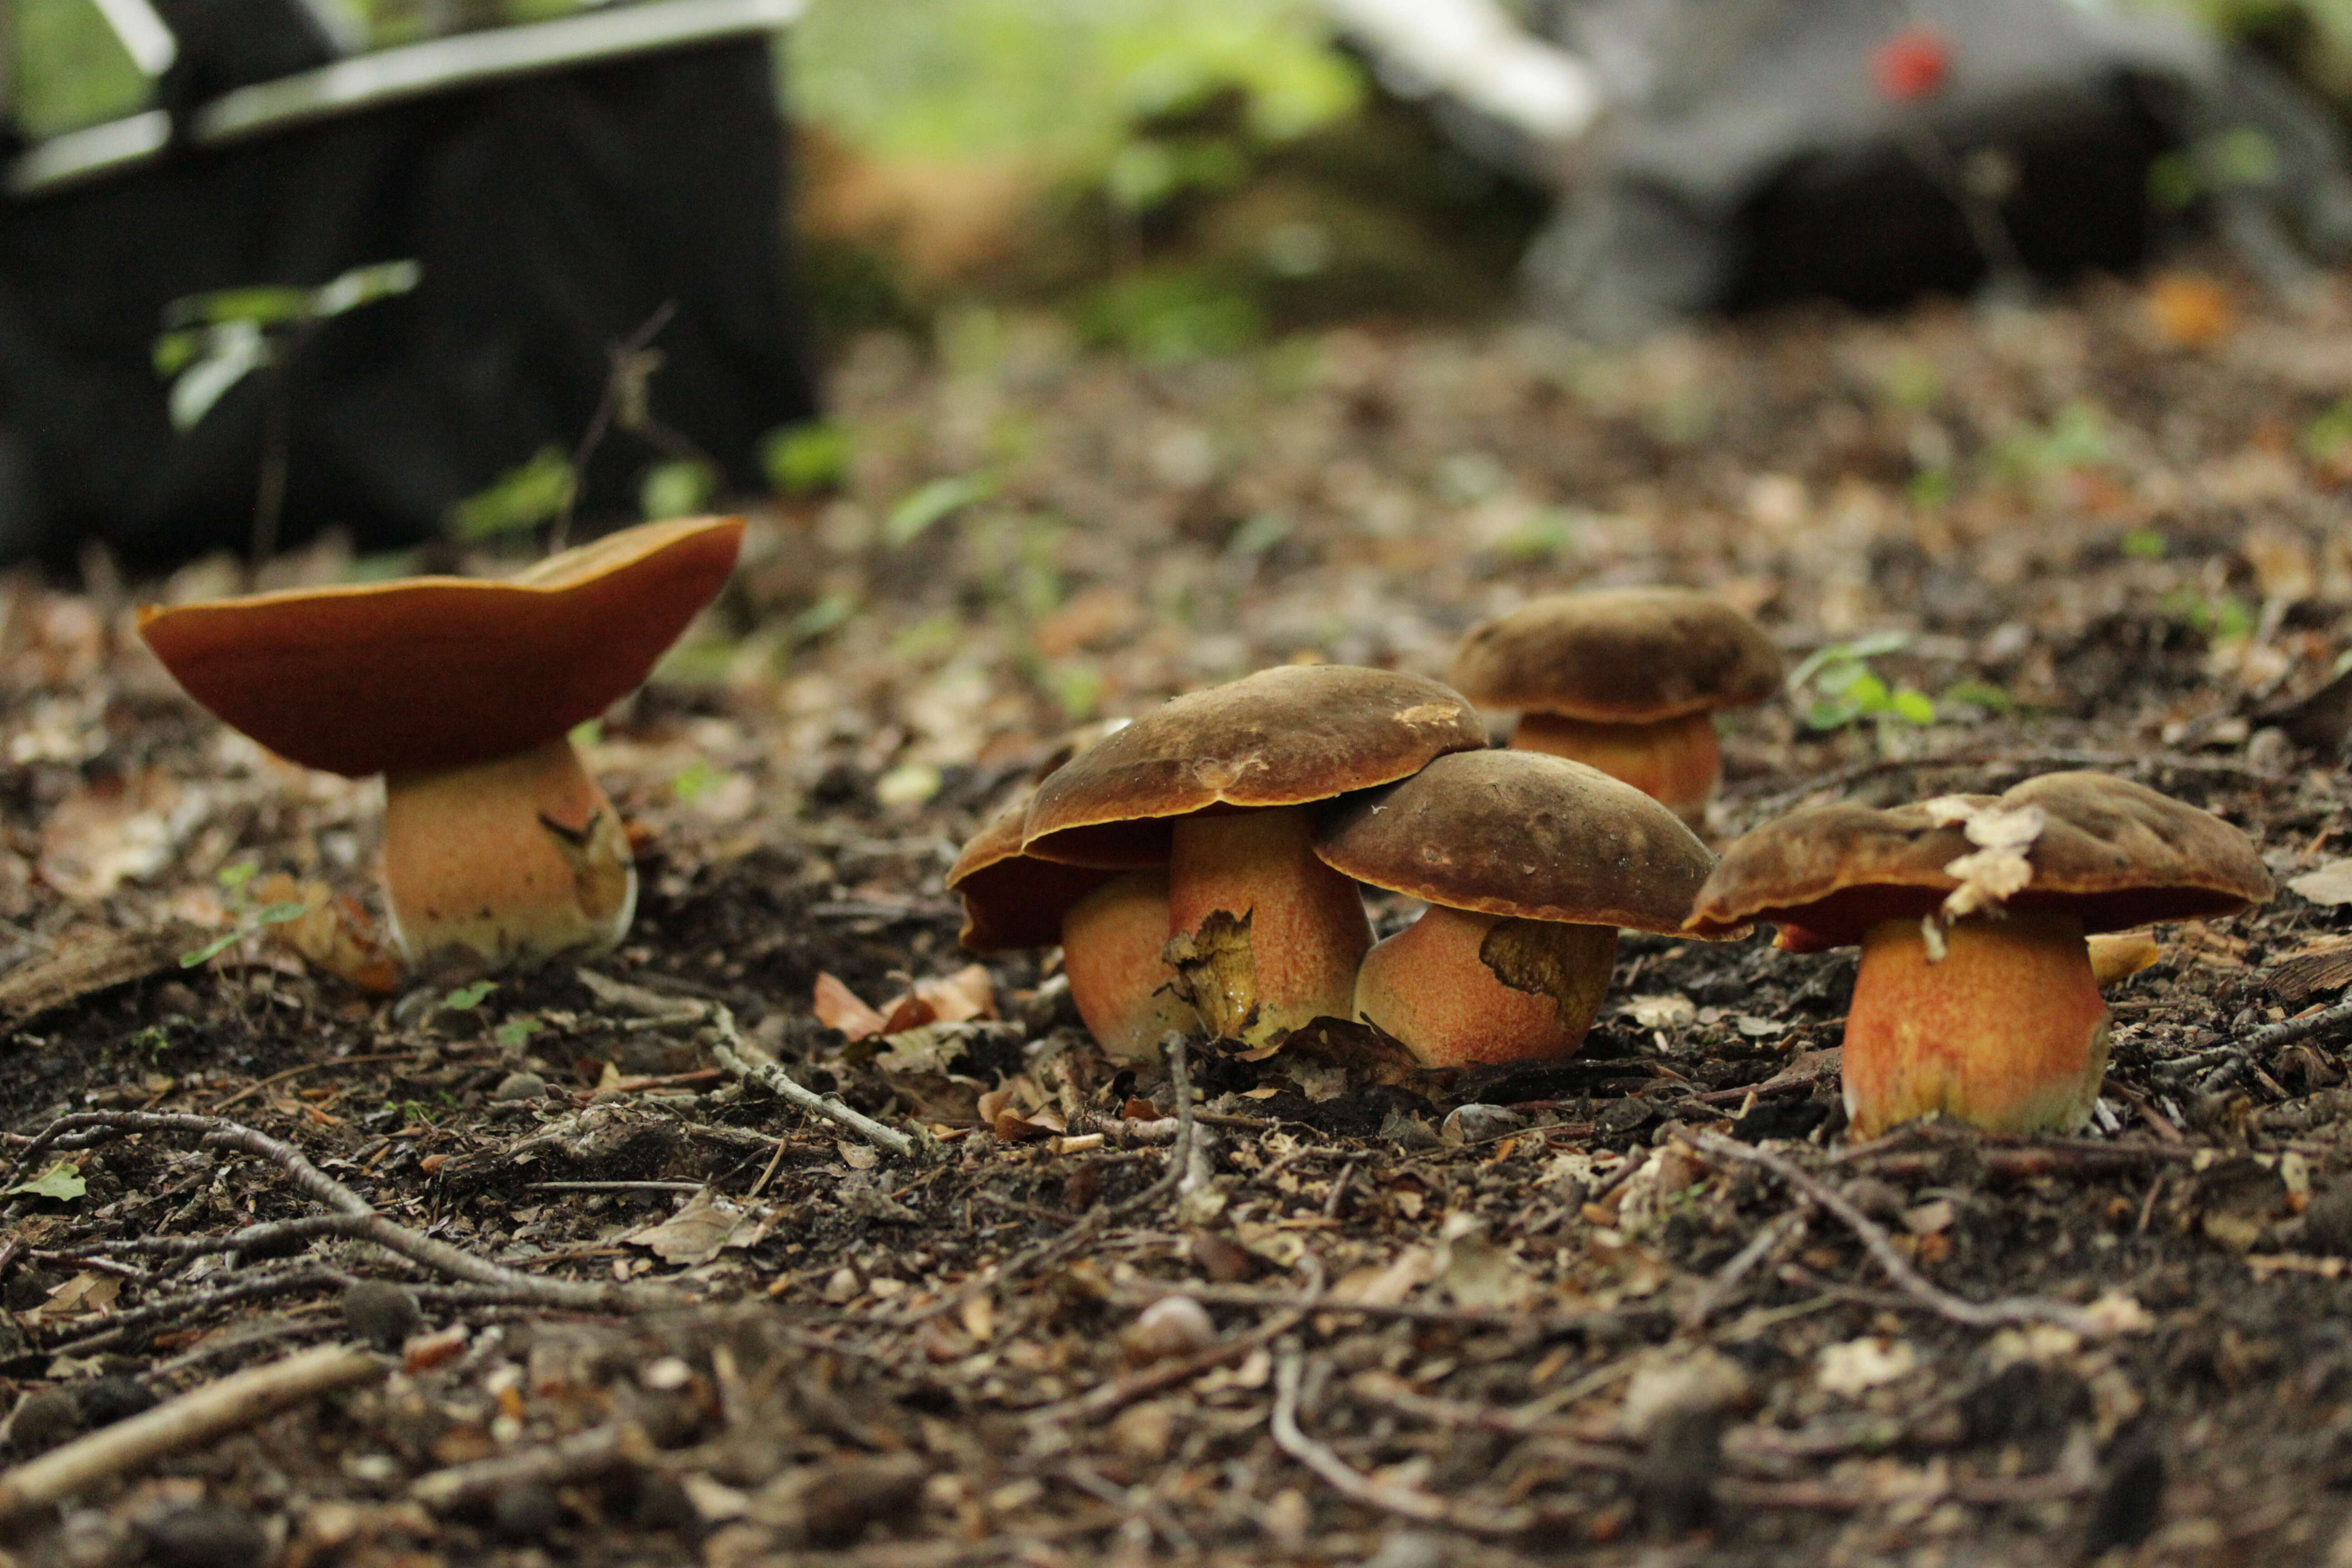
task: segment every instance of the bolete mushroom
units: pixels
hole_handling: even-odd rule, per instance
[[[635,881],[629,844],[609,800],[583,767],[567,732],[641,683],[660,656],[725,584],[741,543],[741,519],[704,518],[644,524],[549,557],[509,580],[427,577],[271,593],[140,611],[142,636],[189,695],[224,721],[294,763],[352,777],[386,776],[383,885],[394,941],[413,966],[457,953],[496,966],[617,943],[635,912]]]
[[[979,954],[1061,943],[1072,999],[1090,1032],[1113,1058],[1149,1060],[1166,1031],[1189,1029],[1195,1022],[1192,1009],[1170,988],[1175,976],[1161,956],[1169,939],[1168,877],[1164,865],[1125,869],[1065,865],[1020,852],[1028,802],[1024,795],[991,820],[967,844],[945,879],[965,904],[961,945]]]
[[[1520,711],[1511,746],[1580,761],[1640,789],[1697,826],[1719,779],[1721,759],[1712,715],[1718,710],[1752,705],[1772,697],[1781,683],[1781,663],[1776,645],[1753,620],[1724,601],[1694,590],[1657,586],[1548,595],[1471,629],[1457,650],[1449,677],[1452,685],[1482,707]]]
[[[1433,1068],[1564,1058],[1579,1049],[1612,976],[1619,928],[1676,931],[1714,863],[1712,855],[1671,811],[1639,791],[1587,765],[1532,752],[1486,751],[1442,756],[1405,781],[1349,797],[1328,809],[1318,829],[1316,852],[1326,864],[1357,881],[1408,895],[1431,906],[1410,927],[1370,948],[1359,969],[1353,1007]]]
[[[2266,900],[2274,889],[2253,845],[2236,826],[2136,783],[2079,771],[2042,775],[1999,795],[1958,795],[1885,810],[1844,805],[1799,810],[1734,842],[1700,894],[1686,930],[1707,935],[1761,920],[1780,924],[1780,946],[1802,952],[1859,942],[1864,952],[1843,1046],[1844,1099],[1854,1134],[1864,1138],[1933,1110],[1996,1132],[2072,1131],[2088,1119],[2105,1073],[2110,1025],[2084,937],[2155,922],[2229,914]]]
[[[1308,664],[1278,668],[1168,701],[1077,756],[1042,783],[1029,806],[1022,854],[1066,864],[1126,870],[1153,860],[1168,864],[1169,937],[1187,939],[1192,998],[1212,1030],[1262,1042],[1320,1016],[1346,1016],[1352,1001],[1355,969],[1372,939],[1356,885],[1315,857],[1313,805],[1411,775],[1439,754],[1484,747],[1486,739],[1474,709],[1456,693],[1425,678],[1355,667]]]

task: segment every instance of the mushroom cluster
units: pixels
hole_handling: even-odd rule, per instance
[[[1143,1057],[1166,1029],[1194,1024],[1250,1042],[1268,1042],[1318,1017],[1368,1017],[1433,1066],[1570,1055],[1580,1046],[1611,973],[1617,926],[1675,930],[1712,859],[1675,817],[1641,793],[1579,764],[1530,753],[1487,752],[1476,712],[1454,690],[1422,678],[1349,666],[1281,667],[1171,700],[1074,758],[973,837],[948,879],[967,906],[966,945],[982,952],[1061,941],[1072,994],[1091,1032],[1114,1056]],[[1433,906],[1411,929],[1375,946],[1359,883],[1410,894]]]
[[[295,763],[354,777],[385,776],[383,882],[394,942],[413,967],[450,959],[495,967],[618,943],[636,903],[633,852],[612,804],[583,766],[568,733],[643,682],[659,658],[727,582],[741,542],[741,519],[709,518],[646,523],[553,555],[509,580],[427,577],[287,591],[141,610],[141,634],[185,691],[225,722]]]

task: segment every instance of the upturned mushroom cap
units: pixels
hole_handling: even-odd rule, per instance
[[[1408,780],[1361,794],[1332,808],[1319,828],[1316,853],[1328,865],[1357,880],[1447,907],[1536,920],[1664,931],[1678,930],[1714,864],[1710,852],[1672,812],[1639,791],[1587,765],[1537,752],[1487,750],[1440,757]]]
[[[1301,805],[1408,776],[1442,754],[1485,747],[1487,735],[1475,711],[1458,693],[1425,678],[1346,665],[1284,666],[1170,700],[1073,759],[1041,784],[1029,808],[1024,850],[1030,856],[1097,866],[1138,866],[1167,858],[1171,819],[1213,809]]]
[[[1558,714],[1593,721],[1644,723],[1764,701],[1780,687],[1781,663],[1777,647],[1753,620],[1720,599],[1693,590],[1660,586],[1549,595],[1473,628],[1456,652],[1449,683],[1483,707]]]
[[[510,580],[430,577],[289,591],[140,611],[142,636],[190,695],[230,726],[299,764],[352,776],[456,767],[520,752],[562,735],[642,683],[656,660],[727,581],[745,527],[740,518],[702,518],[644,524],[551,556]]]
[[[946,877],[946,886],[962,898],[966,918],[959,941],[969,951],[983,953],[1059,943],[1064,914],[1087,893],[1122,873],[1118,869],[1066,865],[1021,854],[1021,843],[1028,799],[1024,796],[1001,812],[972,837]]]
[[[2070,771],[2036,777],[2000,795],[1956,797],[1974,806],[2040,806],[2047,821],[2027,851],[2032,879],[2004,902],[2010,910],[2063,911],[2080,917],[2087,931],[2115,931],[2146,923],[2234,913],[2270,898],[2274,887],[2251,839],[2222,819],[2130,781],[2094,773]],[[1853,942],[1880,921],[1924,916],[1960,884],[1945,867],[1976,849],[1958,826],[1938,826],[1926,802],[1886,810],[1843,805],[1800,810],[1764,826],[1732,844],[1700,893],[1686,929],[1706,936],[1760,920],[1782,924],[1786,944],[1803,950]]]

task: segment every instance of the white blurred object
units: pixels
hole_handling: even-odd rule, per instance
[[[1424,95],[1439,92],[1539,143],[1567,143],[1582,137],[1605,107],[1601,82],[1585,60],[1526,31],[1494,0],[1326,0],[1327,8],[1343,30],[1371,53],[1400,90]]]

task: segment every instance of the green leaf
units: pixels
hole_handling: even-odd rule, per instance
[[[725,775],[706,759],[697,758],[670,781],[673,798],[683,804],[692,804],[721,782]]]
[[[807,495],[838,487],[847,474],[851,455],[849,437],[840,427],[821,422],[784,427],[772,431],[762,444],[761,461],[764,473],[779,494]]]
[[[902,548],[946,517],[992,495],[997,487],[993,479],[984,476],[946,477],[929,481],[900,500],[887,517],[882,529],[883,541],[892,548]]]
[[[285,901],[268,904],[250,916],[255,925],[265,926],[284,923],[299,918],[307,912],[308,905],[299,901]]]
[[[478,1005],[497,988],[496,983],[485,980],[472,983],[454,989],[446,994],[441,1003],[441,1010],[467,1010]]]
[[[2003,688],[1979,679],[1965,679],[1947,687],[1938,701],[1948,704],[1965,704],[1982,708],[1993,712],[2009,712],[2016,707],[2015,699]]]
[[[23,1194],[69,1202],[84,1196],[87,1191],[87,1182],[70,1161],[59,1161],[38,1176],[6,1189],[9,1194]]]
[[[658,464],[647,470],[640,486],[640,512],[648,521],[696,515],[704,510],[717,489],[719,476],[707,465],[697,461],[681,460]]]
[[[249,861],[236,863],[222,868],[215,877],[220,886],[232,891],[242,889],[259,871],[258,862]]]
[[[859,599],[854,595],[844,592],[836,592],[826,595],[791,621],[790,629],[796,642],[811,640],[847,621],[859,609]]]
[[[2163,534],[2152,529],[2135,529],[2126,532],[2119,542],[2120,552],[2129,559],[2161,560],[2167,552],[2167,542]]]
[[[525,1016],[510,1019],[498,1026],[493,1037],[497,1044],[511,1046],[523,1044],[531,1036],[545,1026],[543,1021],[534,1016]]]
[[[1860,712],[1872,713],[1883,710],[1889,705],[1889,688],[1882,679],[1865,669],[1847,685],[1845,697]]]
[[[180,955],[179,963],[183,968],[193,968],[203,964],[216,957],[242,938],[247,933],[239,930],[230,931],[215,939],[198,949]]]
[[[453,537],[472,542],[533,528],[560,515],[572,498],[575,481],[568,457],[552,444],[541,447],[529,460],[507,471],[485,489],[454,505],[444,526]]]
[[[1860,716],[1860,710],[1850,702],[1822,700],[1812,704],[1806,712],[1805,721],[1809,728],[1818,731],[1829,731],[1841,728],[1852,722]]]
[[[1914,724],[1924,726],[1934,723],[1937,716],[1936,704],[1929,697],[1915,689],[1903,687],[1893,693],[1889,706],[1895,715]]]

